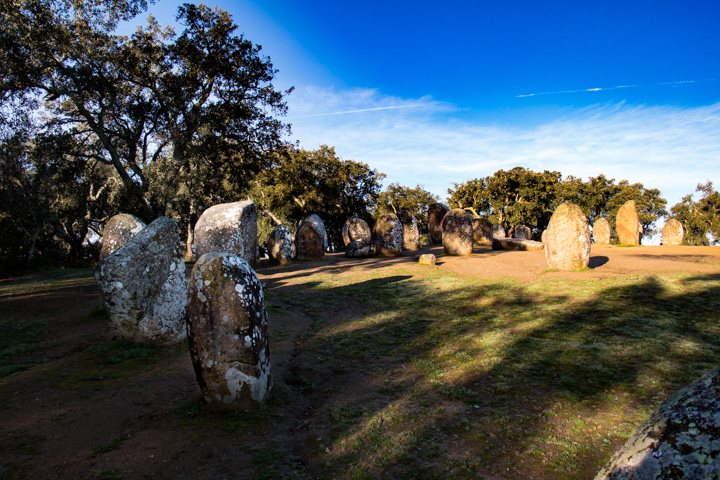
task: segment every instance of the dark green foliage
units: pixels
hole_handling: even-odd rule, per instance
[[[691,245],[716,245],[720,243],[720,193],[714,189],[712,184],[709,180],[706,184],[698,184],[696,191],[702,194],[700,199],[694,202],[692,194],[684,196],[681,202],[675,205],[671,209],[672,216],[683,224],[685,231],[684,244]]]
[[[413,188],[402,186],[398,183],[392,183],[379,195],[374,213],[375,217],[387,213],[397,213],[400,208],[405,208],[410,210],[417,221],[419,232],[428,232],[428,224],[427,213],[429,205],[440,201],[439,197],[425,190],[419,185]]]

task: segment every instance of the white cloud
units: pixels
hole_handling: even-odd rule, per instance
[[[646,187],[659,188],[671,207],[683,195],[693,192],[697,183],[710,179],[720,185],[720,104],[691,108],[664,106],[631,106],[624,103],[594,106],[575,110],[564,110],[538,125],[526,126],[520,121],[510,126],[477,121],[460,120],[459,109],[427,97],[412,99],[385,96],[375,90],[354,89],[346,91],[309,88],[292,94],[289,99],[293,135],[304,148],[314,149],[323,144],[334,146],[341,157],[364,162],[387,175],[386,183],[397,182],[409,186],[419,184],[444,199],[453,183],[489,175],[498,170],[522,166],[536,171],[553,170],[585,179],[601,174],[616,179],[643,183]],[[352,112],[345,115],[312,116],[323,113]]]
[[[657,86],[675,86],[717,80],[712,78],[710,79],[677,81],[656,83],[657,84],[633,85],[624,85],[609,87],[598,87],[582,89],[569,90],[545,92],[522,94],[516,96],[516,98],[524,98],[542,95],[551,95],[571,93],[590,92],[596,92],[629,88]]]

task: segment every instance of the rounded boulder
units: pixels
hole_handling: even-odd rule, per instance
[[[297,260],[310,261],[322,260],[328,245],[328,238],[324,223],[317,214],[312,214],[304,218],[297,229],[295,237],[295,254]]]
[[[402,254],[403,246],[403,227],[396,215],[392,213],[382,215],[378,218],[374,226],[372,234],[372,242],[376,256],[389,257],[398,256]]]
[[[684,237],[684,228],[681,222],[675,219],[669,219],[666,223],[662,230],[662,234],[661,245],[681,245],[683,241]]]
[[[271,263],[282,265],[286,265],[290,263],[294,256],[294,246],[291,233],[285,225],[278,225],[273,228],[267,240],[267,250]]]
[[[545,231],[544,250],[547,263],[549,268],[565,271],[581,270],[588,267],[589,263],[591,244],[590,232],[587,220],[581,208],[576,205],[568,203],[563,203],[555,210]]]
[[[341,230],[341,234],[345,247],[354,241],[361,241],[369,244],[371,241],[371,229],[366,221],[354,215],[345,222]]]
[[[610,225],[606,218],[599,218],[595,223],[592,230],[592,234],[595,244],[600,245],[610,245],[611,232]]]
[[[214,205],[203,212],[194,228],[196,256],[200,257],[206,253],[217,252],[233,253],[247,260],[253,268],[257,266],[259,253],[258,244],[256,207],[253,201],[244,201]]]
[[[473,244],[477,246],[488,246],[492,245],[493,235],[493,227],[491,222],[485,218],[475,218],[472,220],[473,236]]]
[[[468,255],[472,254],[473,241],[472,220],[471,216],[464,209],[453,209],[446,214],[442,221],[442,242],[445,252],[451,255]]]
[[[102,246],[99,259],[103,260],[119,248],[125,244],[146,226],[144,222],[135,216],[130,214],[121,213],[110,218],[104,225],[102,239]]]

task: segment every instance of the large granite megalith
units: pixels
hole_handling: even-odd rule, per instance
[[[295,251],[296,259],[310,261],[323,259],[326,250],[328,245],[328,236],[323,222],[318,215],[312,214],[304,218],[296,230],[295,241]]]
[[[446,205],[439,203],[434,203],[429,205],[428,210],[428,232],[431,243],[435,245],[442,245],[442,221],[444,217],[450,210]]]
[[[389,213],[380,216],[375,223],[372,234],[372,239],[374,250],[376,256],[389,257],[401,255],[403,248],[403,227],[400,221],[394,213]]]
[[[104,225],[102,235],[102,246],[99,259],[102,260],[126,243],[146,226],[144,222],[133,215],[129,214],[121,213],[110,218]]]
[[[223,252],[232,253],[246,259],[254,269],[257,265],[259,253],[258,245],[257,216],[255,204],[250,200],[215,205],[204,211],[198,220],[194,228],[196,254],[198,258],[206,253],[215,252]]]
[[[452,209],[444,217],[441,224],[442,230],[442,242],[445,252],[451,255],[468,255],[472,254],[473,241],[472,218],[464,209]]]
[[[616,231],[619,243],[626,245],[640,245],[640,240],[639,235],[641,231],[641,227],[635,201],[633,200],[629,200],[619,209],[616,218]]]
[[[399,208],[397,214],[397,216],[403,227],[403,249],[409,251],[416,251],[420,249],[420,235],[416,219],[411,210],[404,208]]]
[[[125,244],[98,264],[95,274],[109,316],[117,331],[122,337],[134,342],[167,345],[179,342],[186,337],[185,318],[187,298],[187,281],[177,224],[173,219],[159,217]]]
[[[369,244],[371,241],[371,230],[367,222],[359,217],[353,215],[345,222],[342,228],[341,233],[344,245],[346,246],[354,241],[360,241]]]
[[[286,265],[290,263],[294,256],[294,245],[291,232],[289,230],[285,225],[278,225],[273,228],[267,240],[267,251],[271,263],[282,265]]]
[[[664,245],[676,246],[682,244],[684,237],[684,228],[681,222],[676,219],[669,219],[666,223],[662,230],[661,244]]]
[[[473,218],[472,222],[473,234],[473,244],[477,246],[488,246],[492,245],[493,237],[493,227],[491,222],[487,219],[478,217],[479,218]]]
[[[648,480],[671,479],[720,479],[720,369],[714,369],[689,386],[681,390],[667,400],[645,421],[625,444],[601,470],[594,480]]]
[[[557,207],[550,220],[544,235],[544,249],[548,268],[569,271],[581,270],[588,267],[591,247],[591,239],[589,226],[586,218],[580,206],[568,203],[563,203]]]
[[[271,388],[270,356],[267,329],[267,319],[262,286],[255,272],[246,260],[236,255],[216,252],[204,255],[196,263],[191,273],[188,292],[187,320],[188,340],[193,365],[203,396],[208,403],[219,409],[241,410],[258,408],[265,400]]]
[[[595,244],[600,245],[609,245],[611,237],[611,232],[610,225],[606,218],[600,218],[595,221],[592,231],[592,236]]]

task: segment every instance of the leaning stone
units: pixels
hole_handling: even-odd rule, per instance
[[[351,258],[363,258],[370,257],[372,254],[371,245],[362,241],[355,240],[357,241],[350,242],[346,247],[345,256]]]
[[[397,213],[397,216],[403,227],[403,250],[416,251],[420,249],[420,235],[416,219],[410,210],[406,208],[400,208]]]
[[[595,244],[600,245],[609,245],[611,236],[611,232],[609,223],[606,218],[599,218],[595,223],[592,230],[592,234]]]
[[[187,281],[177,224],[173,219],[160,217],[138,233],[128,242],[98,264],[95,274],[108,314],[115,328],[122,337],[134,342],[167,345],[182,341],[186,337],[185,315],[187,300]]]
[[[444,217],[450,209],[446,205],[439,203],[434,203],[428,206],[428,231],[431,244],[439,245],[442,244],[442,221]]]
[[[442,241],[445,252],[451,255],[468,255],[472,254],[473,238],[472,223],[472,219],[468,213],[462,209],[453,209],[446,214],[442,222]]]
[[[267,252],[270,259],[271,263],[282,265],[286,265],[290,263],[294,256],[294,246],[291,233],[285,225],[278,225],[273,228],[267,240]]]
[[[473,244],[477,246],[487,246],[492,245],[493,231],[492,223],[487,218],[475,218],[472,220],[473,236]]]
[[[419,264],[422,265],[429,265],[433,266],[436,265],[436,258],[434,254],[424,254],[419,257]]]
[[[567,271],[581,270],[588,267],[591,247],[591,237],[588,222],[580,206],[568,203],[562,203],[554,212],[545,231],[545,256],[549,268]]]
[[[257,215],[255,205],[251,200],[214,205],[203,212],[195,226],[195,251],[198,258],[206,253],[217,252],[233,253],[247,260],[254,269],[257,265],[259,253],[257,227]]]
[[[110,218],[105,224],[103,229],[102,246],[99,259],[102,260],[126,243],[146,226],[144,222],[133,215],[121,213]]]
[[[492,233],[493,239],[501,239],[506,238],[506,233],[504,228],[501,224],[497,223],[493,224],[492,225]]]
[[[325,227],[323,222],[318,215],[312,214],[303,219],[297,229],[295,237],[295,243],[296,259],[309,261],[322,260],[328,245],[328,239]]]
[[[662,236],[661,245],[681,245],[683,241],[684,237],[684,228],[682,224],[678,220],[674,219],[669,219],[665,225],[662,230]]]
[[[513,234],[513,238],[519,239],[532,240],[532,232],[530,228],[522,224],[518,224],[514,229]]]
[[[714,369],[689,386],[681,390],[667,400],[644,422],[627,442],[598,473],[594,480],[717,479],[720,475],[720,369]]]
[[[187,319],[188,341],[193,365],[204,399],[215,408],[233,410],[256,409],[264,402],[271,388],[270,356],[267,329],[267,319],[262,286],[255,272],[246,260],[234,254],[214,252],[204,255],[197,262],[192,270],[188,292],[188,315]]]
[[[499,250],[522,251],[538,251],[543,250],[543,243],[531,240],[518,239],[514,238],[494,238],[492,244],[492,250]]]
[[[625,203],[618,211],[616,218],[616,231],[619,243],[626,245],[640,245],[639,234],[641,230],[636,204],[634,200],[630,200]]]
[[[401,255],[403,246],[403,227],[396,215],[392,213],[382,215],[378,218],[373,229],[372,238],[375,254],[377,256],[389,257]]]
[[[371,241],[371,229],[366,221],[354,215],[353,214],[345,223],[342,228],[341,233],[344,245],[346,246],[354,241],[361,241],[369,244]]]

